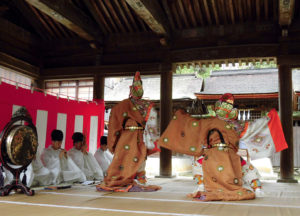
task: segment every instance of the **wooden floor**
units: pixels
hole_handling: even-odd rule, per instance
[[[149,179],[150,183],[162,186],[162,190],[157,192],[129,193],[104,193],[96,192],[94,186],[74,186],[70,189],[58,190],[37,190],[35,195],[31,197],[21,194],[15,194],[5,197],[0,197],[0,216],[33,216],[33,215],[46,216],[52,215],[59,216],[76,216],[105,215],[125,216],[130,215],[169,215],[180,216],[203,215],[220,215],[224,216],[229,215],[233,216],[237,215],[241,216],[245,215],[266,216],[270,215],[274,216],[281,215],[287,216],[294,215],[300,216],[300,184],[289,184],[270,182],[264,182],[264,197],[260,197],[250,201],[226,202],[204,202],[194,201],[186,197],[186,194],[193,191],[195,187],[195,182],[190,179]]]

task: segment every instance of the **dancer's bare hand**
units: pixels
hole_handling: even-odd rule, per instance
[[[67,158],[67,151],[65,149],[61,149],[61,151],[59,155],[59,158],[62,159],[63,157]]]

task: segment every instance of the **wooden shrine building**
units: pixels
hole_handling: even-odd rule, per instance
[[[293,0],[0,0],[0,65],[7,67],[31,77],[39,88],[44,88],[45,80],[71,79],[88,77],[94,80],[94,98],[100,99],[104,98],[104,77],[121,76],[132,76],[136,70],[140,70],[142,75],[156,74],[161,76],[161,131],[166,128],[172,115],[172,75],[177,65],[213,65],[223,63],[243,63],[269,61],[277,63],[279,70],[279,104],[280,114],[285,135],[289,148],[281,153],[281,174],[280,181],[287,182],[294,182],[292,112],[292,68],[300,66],[300,2]],[[160,176],[171,177],[171,154],[169,150],[163,149],[161,153],[160,170]]]

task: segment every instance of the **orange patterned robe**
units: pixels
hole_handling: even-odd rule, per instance
[[[97,189],[116,191],[128,191],[132,185],[136,185],[134,178],[138,170],[147,157],[147,149],[143,140],[143,134],[147,118],[148,111],[150,112],[152,104],[147,104],[147,109],[146,116],[142,116],[137,107],[132,102],[130,99],[125,99],[114,107],[111,111],[109,122],[108,139],[108,148],[114,155],[112,162],[107,171],[107,175],[104,179],[103,183],[97,186]],[[161,187],[150,187],[155,190]],[[148,187],[140,186],[144,189]]]
[[[167,128],[164,132],[159,140],[158,144],[163,147],[173,150],[177,152],[195,156],[204,155],[203,166],[204,184],[205,192],[197,192],[191,196],[197,199],[205,201],[220,200],[237,200],[254,199],[255,195],[253,192],[242,187],[242,174],[240,157],[236,153],[238,149],[239,136],[231,126],[226,122],[217,118],[201,119],[196,119],[191,117],[183,111],[180,110],[176,112]],[[216,129],[220,131],[224,139],[224,143],[221,142],[220,135],[214,131],[208,138],[208,134],[211,129]],[[220,145],[219,143],[226,144],[226,147]]]

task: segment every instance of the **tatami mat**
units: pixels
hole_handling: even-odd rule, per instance
[[[247,201],[227,202],[204,202],[194,201],[186,197],[186,194],[192,192],[195,188],[195,182],[190,179],[150,179],[150,183],[162,186],[162,190],[157,192],[129,193],[100,193],[95,191],[95,186],[74,186],[70,189],[58,190],[44,190],[36,191],[36,195],[31,197],[21,194],[13,194],[7,197],[0,197],[0,216],[16,216],[20,215],[25,216],[40,215],[44,216],[53,215],[64,216],[73,215],[71,216],[108,215],[124,216],[131,215],[170,215],[179,216],[202,215],[235,215],[244,216],[254,215],[259,216],[276,215],[300,215],[300,184],[289,184],[270,182],[264,182],[264,197],[259,197],[254,200]]]

